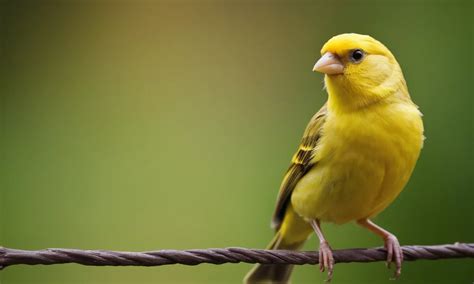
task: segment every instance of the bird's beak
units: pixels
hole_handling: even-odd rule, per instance
[[[314,73],[315,72],[319,72],[324,73],[330,75],[342,74],[344,69],[344,65],[342,63],[338,58],[338,57],[330,52],[326,52],[316,63],[313,68]]]

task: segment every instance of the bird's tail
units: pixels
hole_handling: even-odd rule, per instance
[[[312,231],[311,226],[295,213],[290,205],[287,209],[282,224],[267,248],[268,249],[296,250],[300,249]],[[288,283],[293,267],[293,265],[285,264],[256,264],[253,268],[246,276],[243,282],[247,284],[265,283],[272,284],[284,284]]]

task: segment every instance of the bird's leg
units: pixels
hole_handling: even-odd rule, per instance
[[[368,219],[362,219],[357,221],[358,224],[368,229],[374,233],[378,235],[384,239],[384,245],[387,251],[387,267],[390,268],[390,263],[395,261],[396,267],[395,276],[394,274],[395,279],[399,279],[401,272],[401,268],[403,260],[403,252],[396,236],[384,229],[374,223]]]
[[[328,272],[328,279],[325,281],[330,282],[333,274],[334,260],[332,250],[325,238],[321,229],[320,221],[316,219],[317,220],[311,220],[311,225],[318,237],[320,242],[319,249],[319,262],[320,272],[324,272],[326,268]]]

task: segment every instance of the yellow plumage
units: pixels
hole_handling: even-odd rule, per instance
[[[318,164],[303,176],[294,189],[291,200],[296,212],[308,219],[316,219],[340,224],[359,219],[372,217],[384,209],[400,192],[410,176],[416,162],[422,142],[420,114],[415,106],[403,102],[378,103],[366,108],[366,110],[345,114],[328,114],[324,127],[324,134],[320,139],[313,163]]]
[[[313,228],[319,229],[319,222],[330,222],[341,224],[353,221],[359,221],[361,225],[382,236],[386,242],[386,247],[396,249],[398,242],[394,236],[367,220],[382,211],[395,199],[405,186],[413,170],[423,144],[423,126],[420,113],[416,105],[411,101],[402,72],[394,56],[383,44],[368,36],[353,34],[344,34],[331,38],[320,51],[323,57],[315,66],[316,70],[326,73],[325,84],[329,95],[327,104],[312,118],[304,134],[302,142],[282,183],[273,220],[273,225],[277,231],[276,235],[269,248],[274,249],[299,249],[312,231],[310,223],[313,219]],[[258,265],[246,278],[247,283],[287,283],[291,270],[291,266]],[[397,259],[397,268],[401,263],[401,259]],[[389,243],[394,239],[397,243]]]

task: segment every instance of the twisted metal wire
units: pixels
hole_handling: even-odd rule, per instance
[[[302,252],[283,250],[271,250],[251,249],[235,247],[225,248],[178,250],[164,250],[140,252],[111,251],[107,250],[88,250],[53,248],[41,250],[24,250],[5,248],[0,247],[0,269],[10,266],[19,264],[34,265],[40,264],[45,265],[72,263],[91,266],[156,266],[176,264],[189,265],[196,265],[204,263],[214,264],[235,263],[290,264],[298,265],[319,263],[318,251],[306,251]],[[454,258],[474,258],[474,243],[457,243],[453,244],[426,246],[403,246],[404,260],[411,261],[422,259],[431,260]],[[362,262],[371,262],[384,261],[386,257],[386,251],[383,247],[373,248],[350,249],[334,250],[333,255],[336,263]]]

